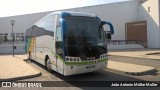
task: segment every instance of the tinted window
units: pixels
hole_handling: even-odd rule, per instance
[[[56,17],[55,19],[56,15],[51,15],[49,16],[48,16],[41,20],[33,26],[26,31],[26,36],[32,37],[36,37],[46,35],[52,36],[53,37],[54,36],[55,26],[55,21]]]
[[[64,35],[66,35],[65,42],[65,52],[66,56],[70,56],[79,57],[83,60],[91,59],[98,59],[102,54],[106,53],[106,42],[105,44],[103,29],[100,28],[101,21],[100,20],[96,18],[84,17],[66,17],[67,29],[67,33]]]

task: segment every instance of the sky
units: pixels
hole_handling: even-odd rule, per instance
[[[64,9],[80,7],[95,5],[102,4],[118,2],[125,1],[129,1],[127,0],[0,0],[0,17],[5,17],[18,15],[34,13],[49,11]]]

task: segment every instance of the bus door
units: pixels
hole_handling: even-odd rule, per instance
[[[63,64],[64,66],[63,62],[64,64],[63,59],[63,55],[62,42],[63,44],[62,39],[62,31],[60,25],[58,25],[56,29],[56,44],[55,42],[56,46],[56,62],[57,72],[61,73],[62,75],[63,73],[63,66],[64,68]]]

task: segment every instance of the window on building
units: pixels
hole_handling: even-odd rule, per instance
[[[3,38],[4,42],[8,42],[8,34],[6,32],[3,36]]]
[[[16,33],[16,40],[15,38],[16,42],[18,42],[20,41],[20,33]]]
[[[13,33],[13,35],[11,32],[11,40],[15,42],[15,35],[17,34]]]
[[[22,32],[20,37],[22,42],[24,42],[25,36],[24,32],[23,34]]]
[[[14,33],[12,34],[11,32],[10,36],[8,33],[0,33],[0,45],[1,43],[12,42],[13,39],[15,43],[16,42],[24,42],[25,40],[25,34],[23,33]]]
[[[0,45],[3,41],[3,34],[0,34]]]
[[[16,42],[24,42],[25,36],[25,34],[23,33],[16,33],[16,34],[15,38]]]

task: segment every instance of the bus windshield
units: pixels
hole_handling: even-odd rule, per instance
[[[65,56],[76,57],[80,57],[82,61],[83,60],[90,60],[99,59],[100,55],[105,54],[107,51],[106,42],[104,38],[104,32],[102,28],[100,28],[101,20],[97,18],[85,17],[78,17],[74,16],[72,17],[66,17],[65,19],[67,26],[67,28],[65,36]]]

